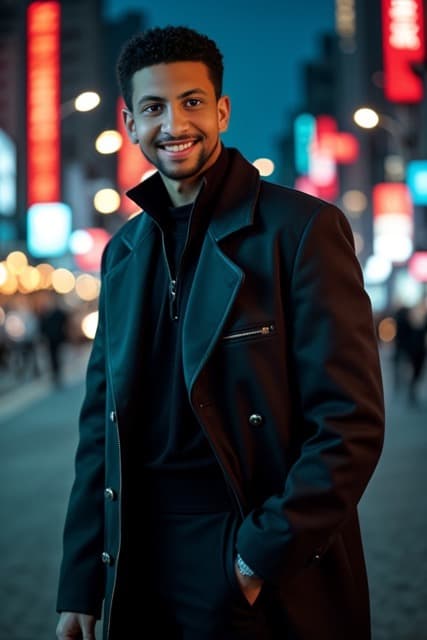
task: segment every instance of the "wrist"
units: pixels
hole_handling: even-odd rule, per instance
[[[255,577],[255,572],[248,566],[239,553],[237,553],[236,560],[236,566],[239,572],[242,576],[251,577]]]

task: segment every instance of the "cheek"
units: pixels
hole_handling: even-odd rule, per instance
[[[152,141],[156,134],[156,128],[148,126],[144,123],[143,125],[139,124],[137,127],[136,132],[139,141],[143,143],[148,144]]]

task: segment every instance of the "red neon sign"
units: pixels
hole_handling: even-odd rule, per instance
[[[425,48],[424,20],[423,9],[424,0],[382,0],[382,21],[383,31],[382,35],[384,75],[384,92],[387,99],[393,102],[402,103],[413,103],[420,102],[423,98],[423,81],[421,76],[416,74],[411,67],[412,64],[423,64],[426,53]]]
[[[101,266],[101,259],[103,251],[108,241],[110,240],[111,236],[109,232],[102,228],[96,227],[92,227],[85,230],[89,235],[92,241],[92,245],[86,253],[74,255],[74,257],[77,267],[83,271],[99,271]]]
[[[60,30],[60,2],[44,2],[32,2],[27,9],[27,198],[28,206],[40,202],[56,202],[60,200]]]
[[[417,281],[422,282],[427,282],[427,251],[418,251],[413,254],[409,261],[408,268],[409,272]]]
[[[316,117],[316,134],[310,149],[309,172],[309,178],[316,188],[318,196],[326,200],[333,200],[337,197],[339,189],[338,175],[336,165],[336,160],[329,145],[327,144],[327,140],[336,135],[338,127],[336,120],[332,116],[326,115],[320,115]]]
[[[411,218],[413,213],[413,206],[409,190],[405,183],[380,183],[375,185],[373,189],[373,212],[374,218],[389,214],[395,214]]]

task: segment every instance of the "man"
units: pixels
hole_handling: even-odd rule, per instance
[[[47,290],[41,299],[42,303],[40,314],[40,332],[43,338],[47,352],[49,367],[52,383],[59,388],[63,385],[63,362],[61,350],[67,342],[68,336],[68,317],[67,313],[58,300],[59,294]]]
[[[87,372],[87,390],[81,413],[75,477],[66,520],[57,610],[61,613],[57,629],[58,639],[94,638],[95,621],[103,615],[103,637],[108,640],[139,639],[151,635],[188,640],[321,640],[367,640],[370,636],[368,590],[356,507],[376,466],[382,448],[384,416],[380,368],[371,310],[354,250],[351,230],[344,215],[335,206],[293,190],[262,181],[257,170],[234,149],[223,147],[220,137],[230,122],[230,100],[222,94],[222,56],[210,38],[185,27],[154,28],[128,41],[116,66],[125,103],[124,118],[129,137],[158,171],[128,194],[144,211],[124,224],[104,251],[98,327]]]

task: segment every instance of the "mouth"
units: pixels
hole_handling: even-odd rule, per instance
[[[158,148],[163,152],[170,158],[180,159],[187,157],[191,153],[193,148],[197,144],[198,140],[194,139],[195,140],[190,140],[158,143]]]

